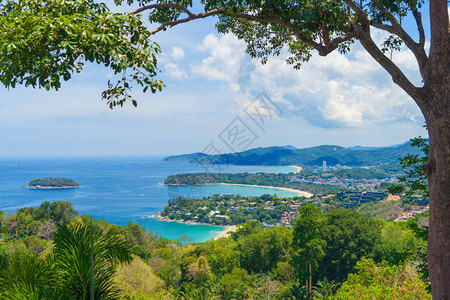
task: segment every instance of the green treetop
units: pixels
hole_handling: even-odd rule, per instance
[[[138,15],[132,14],[111,13],[104,3],[97,3],[91,0],[54,0],[50,1],[38,0],[20,0],[18,1],[0,1],[0,82],[7,87],[14,87],[19,84],[41,88],[58,90],[61,86],[61,80],[68,81],[74,73],[80,73],[86,62],[95,62],[111,69],[118,78],[115,82],[108,81],[108,88],[102,93],[102,98],[106,100],[111,108],[117,105],[122,106],[126,100],[132,99],[129,93],[132,83],[142,86],[144,93],[149,87],[153,93],[164,86],[161,81],[152,79],[157,73],[155,53],[159,52],[159,46],[150,40],[150,33],[143,24]],[[137,105],[136,101],[132,100],[133,105]]]

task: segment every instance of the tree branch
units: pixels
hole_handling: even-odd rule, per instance
[[[357,5],[354,1],[350,0],[346,0],[347,5],[353,10],[360,19],[363,27],[369,29],[370,25],[369,20],[366,13],[364,12],[362,8]]]
[[[184,12],[189,16],[191,17],[194,15],[188,9],[181,5],[174,3],[164,3],[160,4],[156,4],[148,5],[141,7],[134,11],[130,12],[130,14],[137,14],[146,10],[148,10],[158,8],[176,8],[183,11]]]
[[[206,18],[207,17],[217,15],[227,15],[229,14],[226,10],[222,9],[215,9],[205,12],[195,14],[191,12],[186,8],[177,4],[170,3],[166,4],[155,4],[142,7],[131,13],[138,13],[147,10],[172,7],[182,10],[188,14],[188,17],[176,20],[163,23],[157,28],[151,31],[150,30],[151,34],[154,34],[165,29],[165,28],[192,21],[198,19]],[[302,41],[306,43],[319,51],[320,54],[325,52],[325,47],[311,39],[295,28],[291,23],[272,17],[253,15],[241,13],[237,13],[232,16],[244,20],[262,22],[276,24],[283,26],[289,29]]]
[[[424,48],[425,42],[425,35],[423,26],[422,21],[422,17],[421,13],[416,9],[418,8],[415,8],[412,10],[413,14],[414,18],[415,18],[419,33],[419,44],[421,48]]]
[[[162,23],[159,27],[149,32],[152,34],[156,34],[158,32],[163,30],[168,27],[172,27],[176,25],[188,22],[193,20],[205,18],[211,16],[217,15],[221,15],[225,14],[225,10],[220,9],[217,9],[201,13],[193,14],[193,13],[189,11],[188,16],[188,17],[181,19],[166,22]],[[156,4],[147,6],[149,8],[142,7],[140,11],[140,12],[149,9],[159,8],[163,6],[160,5],[166,5],[164,4]]]
[[[415,57],[418,64],[421,75],[424,76],[424,72],[426,65],[428,59],[425,51],[423,45],[414,41],[411,37],[400,25],[394,17],[395,21],[391,21],[392,26],[386,24],[380,23],[373,23],[372,26],[376,28],[384,30],[388,32],[396,35],[402,39],[407,47],[411,50]]]
[[[240,13],[232,15],[235,17],[244,20],[262,22],[281,25],[287,28],[293,32],[297,38],[298,38],[303,42],[307,44],[318,51],[320,55],[324,55],[328,54],[326,47],[316,42],[305,35],[300,31],[292,24],[289,22],[279,19],[273,17],[253,15]]]
[[[318,51],[320,56],[326,56],[337,48],[339,44],[355,37],[353,32],[337,37],[327,45],[323,45],[308,37],[295,27],[295,25],[289,22],[273,17],[264,16],[241,13],[232,14],[233,17],[244,20],[261,22],[280,25],[285,27],[291,31],[299,40],[307,44]],[[156,4],[144,6],[130,13],[135,14],[148,10],[162,8],[176,8],[181,10],[188,15],[186,18],[166,22],[162,23],[159,27],[149,32],[153,35],[169,27],[188,22],[198,19],[202,19],[210,16],[219,15],[227,15],[230,13],[223,9],[215,9],[205,12],[194,14],[186,8],[180,5],[172,3],[167,3],[165,4]]]
[[[421,106],[423,99],[421,99],[419,95],[420,93],[419,88],[415,87],[397,66],[388,58],[384,55],[378,47],[373,40],[370,35],[370,31],[364,31],[361,27],[361,31],[358,37],[362,45],[371,56],[390,74],[394,82],[400,87],[409,95]]]

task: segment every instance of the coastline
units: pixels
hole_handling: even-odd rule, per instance
[[[213,239],[215,240],[219,240],[217,239],[223,238],[230,237],[230,233],[232,232],[236,232],[239,228],[237,225],[233,225],[231,226],[226,226],[227,228],[220,234]]]
[[[149,217],[151,217],[160,221],[167,222],[175,222],[190,225],[205,225],[210,226],[225,227],[229,227],[232,225],[218,225],[201,222],[190,221],[178,220],[173,220],[167,217],[161,216],[160,212],[155,214]]]
[[[235,225],[225,225],[225,226],[206,223],[200,222],[190,221],[178,220],[174,220],[167,218],[169,217],[164,217],[159,213],[157,213],[152,216],[151,217],[160,221],[165,222],[175,222],[184,224],[189,225],[203,225],[220,227],[225,228],[221,231],[219,231],[217,236],[213,238],[210,238],[215,240],[221,238],[228,237],[230,232],[235,232],[239,228]]]
[[[303,169],[301,166],[291,165],[288,166],[296,169],[295,174],[296,172],[296,174],[301,172]]]
[[[283,190],[295,193],[299,196],[303,196],[304,197],[309,198],[313,196],[313,194],[306,191],[283,187],[266,186],[258,185],[240,184],[226,183],[206,183],[202,184],[197,184],[192,186],[213,185],[231,185],[238,186],[257,187],[266,188]],[[174,186],[187,186],[190,184],[165,184],[164,182],[160,182],[159,185]],[[301,167],[297,167],[300,168],[301,170]]]
[[[242,186],[255,187],[259,187],[266,188],[283,190],[292,192],[297,193],[297,195],[309,198],[313,196],[313,194],[305,191],[293,189],[291,188],[282,187],[266,186],[258,185],[240,184],[223,183],[219,183],[217,184],[224,185],[229,185]]]
[[[22,188],[29,189],[43,189],[47,190],[58,189],[69,189],[80,188],[84,186],[38,186],[33,186],[25,185],[27,186],[22,186]]]

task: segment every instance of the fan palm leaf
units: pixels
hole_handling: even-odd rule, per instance
[[[55,262],[59,280],[63,289],[70,295],[78,299],[90,299],[91,289],[91,247],[93,252],[94,294],[96,300],[107,299],[117,299],[119,291],[115,285],[113,279],[118,264],[131,262],[132,258],[129,244],[119,236],[98,231],[94,232],[90,226],[80,222],[75,224],[70,227],[66,225],[60,226],[54,238],[55,246]]]

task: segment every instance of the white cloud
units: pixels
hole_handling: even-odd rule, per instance
[[[164,67],[165,74],[172,78],[179,80],[187,79],[188,77],[187,73],[181,68],[176,64],[172,63],[167,63]]]
[[[234,112],[240,111],[261,91],[267,93],[273,101],[283,104],[288,116],[297,115],[317,126],[326,128],[339,127],[362,127],[373,123],[415,121],[422,120],[420,112],[409,96],[393,83],[389,75],[359,45],[355,45],[350,55],[342,55],[336,52],[325,58],[316,55],[298,71],[285,63],[286,55],[270,58],[265,65],[244,55],[245,44],[230,34],[219,36],[210,33],[202,42],[201,50],[209,55],[198,65],[191,66],[193,74],[209,79],[226,82],[235,102]],[[405,50],[394,55],[395,62],[417,82],[417,71],[412,54]],[[376,31],[376,40],[382,40],[382,34]]]
[[[210,80],[231,81],[238,75],[240,64],[245,55],[244,51],[245,46],[232,35],[225,35],[220,38],[220,41],[216,34],[209,34],[204,39],[201,46],[199,47],[200,51],[209,53],[210,56],[202,60],[201,65],[196,65],[192,66],[192,73]]]
[[[180,60],[184,58],[185,57],[185,53],[183,48],[181,47],[175,46],[171,48],[171,50],[170,55],[172,59],[176,60]]]

